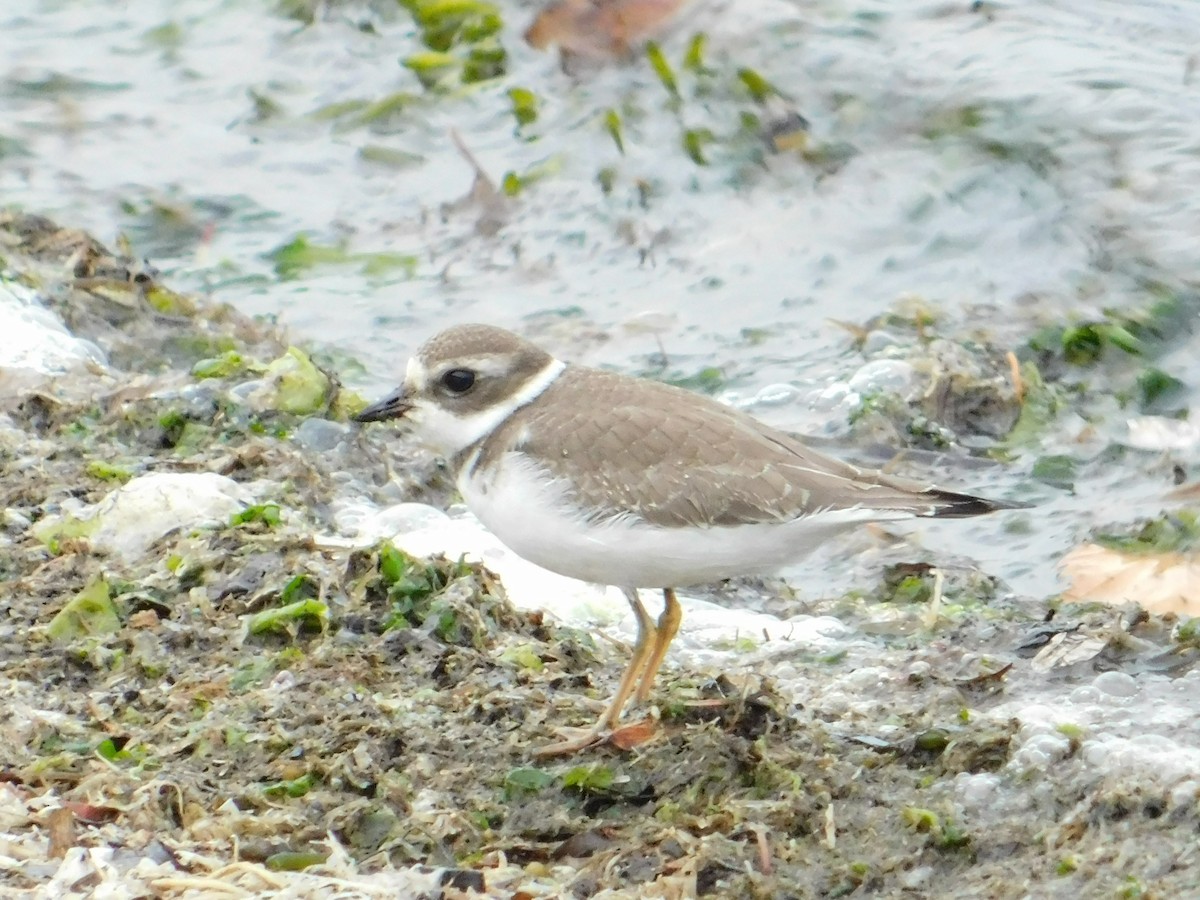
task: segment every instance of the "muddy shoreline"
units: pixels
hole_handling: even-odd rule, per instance
[[[621,673],[625,651],[592,634],[513,607],[486,570],[453,560],[413,560],[380,545],[355,549],[329,542],[338,495],[355,490],[379,504],[413,499],[445,507],[452,491],[436,461],[345,422],[355,401],[328,379],[313,409],[289,414],[261,404],[263,377],[289,350],[282,334],[227,309],[175,294],[154,275],[81,234],[29,216],[0,218],[6,277],[31,289],[108,360],[5,391],[2,424],[3,499],[0,772],[0,882],[9,896],[84,896],[104,885],[132,896],[215,896],[225,890],[294,892],[300,896],[460,896],[967,897],[1079,896],[1184,896],[1198,881],[1189,860],[1199,819],[1196,782],[1176,772],[1098,766],[1090,730],[1065,718],[1042,729],[1010,712],[1020,697],[1089,690],[1118,707],[1151,677],[1184,691],[1195,681],[1196,643],[1180,640],[1178,619],[1015,596],[967,562],[949,572],[948,601],[930,626],[923,569],[897,548],[893,568],[837,598],[810,594],[809,613],[838,615],[856,634],[843,651],[820,656],[798,647],[723,672],[673,665],[658,687],[653,737],[628,752],[606,747],[567,761],[535,762],[529,752],[561,726],[588,722]],[[218,474],[253,495],[238,516],[164,533],[142,548],[97,550],[95,536],[42,527],[150,474]],[[1058,634],[1088,634],[1099,643],[1090,657],[1037,671],[1030,661]]]

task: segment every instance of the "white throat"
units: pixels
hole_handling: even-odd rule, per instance
[[[542,371],[528,381],[518,392],[490,407],[463,414],[454,413],[428,400],[419,400],[407,416],[413,423],[420,438],[433,449],[448,458],[452,458],[466,448],[476,443],[496,429],[513,413],[539,397],[561,374],[566,367],[564,362],[553,358]],[[423,369],[416,372],[411,364],[407,379],[424,381],[425,376]]]

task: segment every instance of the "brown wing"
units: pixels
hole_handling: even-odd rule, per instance
[[[925,516],[960,516],[984,513],[1007,505],[944,491],[913,481],[859,468],[814,451],[792,437],[710,399],[674,387],[581,367],[570,367],[537,402],[515,413],[488,442],[486,457],[514,448],[538,457],[556,475],[569,481],[581,504],[599,509],[598,518],[626,514],[669,528],[687,525],[723,526],[789,520],[825,510],[857,509],[904,512]]]

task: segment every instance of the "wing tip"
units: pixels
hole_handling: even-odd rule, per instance
[[[1000,511],[1032,508],[1033,504],[1025,502],[993,499],[938,489],[932,489],[928,493],[933,501],[930,511],[926,516],[940,518],[961,518],[978,516]]]

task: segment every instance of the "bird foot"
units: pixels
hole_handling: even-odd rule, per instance
[[[606,743],[611,735],[611,730],[598,726],[594,726],[590,728],[568,728],[558,729],[558,733],[564,736],[564,740],[535,749],[532,754],[536,758],[547,758],[557,756],[571,755]]]
[[[659,730],[659,721],[652,716],[639,721],[611,728],[603,721],[590,728],[564,728],[557,731],[567,738],[557,743],[533,750],[534,758],[545,758],[572,754],[596,747],[611,745],[619,750],[628,751],[650,740]]]

